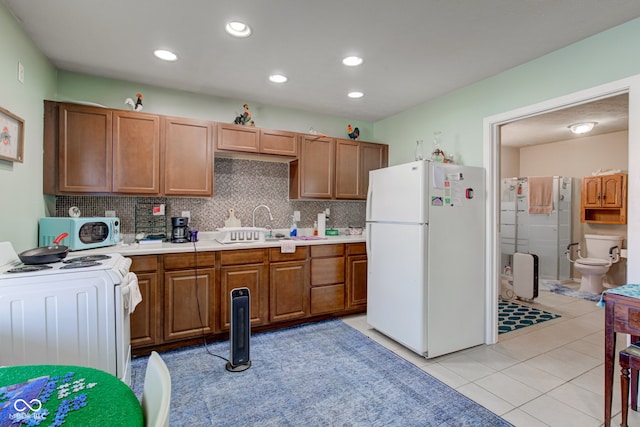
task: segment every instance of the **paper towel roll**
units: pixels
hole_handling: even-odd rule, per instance
[[[317,219],[318,232],[318,236],[325,236],[326,226],[326,219],[324,211],[323,213],[319,213]]]

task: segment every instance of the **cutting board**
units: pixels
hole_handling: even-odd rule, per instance
[[[232,208],[230,209],[229,210],[229,218],[225,220],[225,227],[241,227],[241,223],[240,220],[235,217],[235,213],[233,208]]]

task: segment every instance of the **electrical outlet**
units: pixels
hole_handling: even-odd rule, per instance
[[[105,217],[116,217],[116,211],[114,210],[106,210],[105,213]]]
[[[22,63],[20,62],[18,62],[18,80],[19,82],[24,84],[24,67]]]
[[[325,211],[326,217],[330,217],[330,208],[326,208]]]
[[[190,211],[182,211],[181,214],[182,217],[185,217],[190,218]]]
[[[294,211],[293,216],[293,220],[296,222],[300,221],[300,211]]]

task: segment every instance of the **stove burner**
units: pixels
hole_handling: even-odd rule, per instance
[[[62,262],[66,264],[72,263],[85,262],[94,261],[98,261],[112,258],[108,255],[100,254],[94,254],[96,255],[91,255],[78,257],[74,258],[70,258],[63,261]]]
[[[83,268],[95,266],[100,265],[101,263],[94,261],[82,261],[78,262],[74,262],[66,263],[66,265],[60,267],[60,269],[70,269]]]
[[[8,270],[7,273],[18,273],[31,272],[43,270],[52,268],[52,266],[43,264],[39,264],[41,265],[27,265],[20,267],[18,267]]]

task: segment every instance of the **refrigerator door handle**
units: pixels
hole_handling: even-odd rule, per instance
[[[366,202],[366,208],[365,217],[367,220],[371,219],[372,207],[373,187],[374,186],[370,184],[368,190]]]
[[[370,224],[367,224],[367,226],[365,230],[366,234],[365,237],[366,251],[368,259],[368,262],[370,262],[372,253],[371,248],[371,236],[372,228]]]

